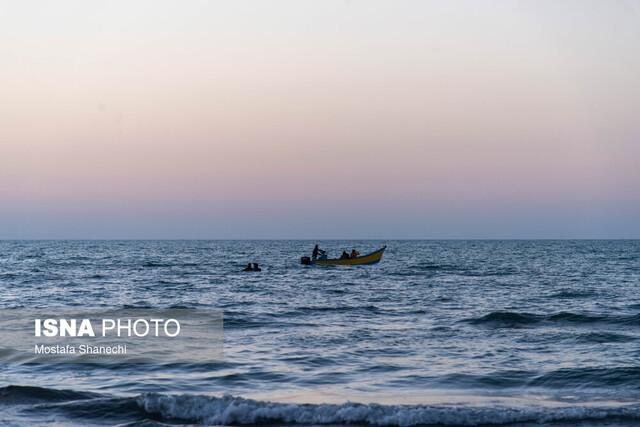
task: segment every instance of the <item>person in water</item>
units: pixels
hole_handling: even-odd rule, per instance
[[[242,270],[246,272],[253,271],[253,269],[251,263],[248,263],[246,267]]]
[[[350,256],[351,258],[355,258],[359,256],[359,252],[354,249],[352,249]]]
[[[258,272],[262,270],[261,269],[258,264],[259,263],[253,263],[253,267],[252,271]]]
[[[341,259],[348,259],[350,258],[349,254],[345,251],[344,250],[340,258]]]

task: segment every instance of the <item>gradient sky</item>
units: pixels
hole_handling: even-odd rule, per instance
[[[0,238],[640,238],[640,1],[539,0],[521,1],[176,1],[0,1]]]

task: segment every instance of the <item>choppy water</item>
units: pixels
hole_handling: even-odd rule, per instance
[[[58,306],[95,307],[180,307],[224,309],[225,361],[195,365],[2,365],[0,373],[0,422],[10,425],[57,424],[64,425],[107,424],[140,425],[189,424],[271,424],[332,425],[353,424],[382,426],[528,424],[597,425],[640,424],[640,241],[321,241],[333,255],[356,246],[362,253],[389,245],[381,264],[361,267],[302,267],[298,257],[309,252],[315,241],[0,241],[0,308],[11,309]],[[250,259],[261,262],[262,273],[239,272]]]

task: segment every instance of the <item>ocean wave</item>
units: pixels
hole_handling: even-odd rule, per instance
[[[513,407],[497,406],[437,405],[390,405],[353,403],[335,404],[301,404],[260,401],[231,396],[215,397],[186,395],[174,396],[155,394],[145,394],[137,398],[137,402],[145,412],[162,420],[178,420],[182,422],[200,423],[210,425],[248,425],[271,424],[310,425],[356,425],[402,427],[437,425],[475,426],[484,425],[505,425],[530,422],[572,422],[594,420],[618,420],[640,421],[640,404],[618,407],[584,407],[578,406],[557,408],[534,406]]]
[[[624,334],[609,332],[591,332],[579,335],[574,338],[574,341],[578,343],[596,344],[605,343],[611,343],[615,342],[620,343],[630,342],[638,340],[638,338],[633,336]]]
[[[542,316],[528,313],[524,313],[501,311],[493,312],[478,318],[465,319],[466,322],[477,325],[488,324],[499,326],[512,326],[533,324],[539,322]]]
[[[145,260],[140,265],[145,268],[153,268],[176,267],[198,267],[200,264],[192,262],[177,262],[173,263],[169,262],[164,262],[153,260]]]
[[[545,322],[550,323],[560,323],[583,324],[604,323],[629,326],[630,325],[640,325],[640,314],[624,316],[598,315],[573,313],[569,312],[562,312],[544,315],[524,312],[495,311],[481,317],[466,319],[463,321],[476,325],[486,325],[496,327],[524,327]]]
[[[156,261],[144,261],[141,265],[142,267],[149,268],[169,267],[173,265],[169,263],[160,262]]]
[[[99,394],[87,392],[81,392],[70,390],[62,390],[31,386],[8,385],[10,386],[0,387],[0,403],[9,404],[23,404],[41,402],[59,402],[90,399],[101,396]]]
[[[591,290],[562,289],[552,294],[548,295],[548,298],[555,299],[563,298],[566,299],[574,299],[589,298],[597,294],[595,291]]]
[[[598,367],[564,368],[548,372],[535,378],[528,383],[529,386],[551,388],[571,388],[616,387],[632,387],[633,389],[640,390],[640,367],[634,366],[621,366],[617,367],[606,368]]]
[[[131,397],[116,397],[91,393],[21,386],[9,386],[0,389],[1,403],[36,403],[30,409],[41,414],[50,412],[89,423],[93,420],[113,420],[134,425],[142,423],[193,423],[207,425],[352,425],[388,427],[405,427],[439,425],[450,426],[508,425],[524,423],[557,423],[599,421],[627,423],[633,425],[640,422],[640,405],[634,404],[611,406],[576,405],[559,407],[462,404],[448,405],[392,405],[355,403],[349,402],[341,404],[312,404],[282,403],[249,399],[228,395],[221,397],[197,395],[168,395],[149,393]],[[7,401],[6,396],[14,397]]]
[[[485,374],[461,373],[454,373],[438,376],[407,375],[390,380],[388,384],[399,387],[409,386],[416,388],[423,386],[449,388],[464,390],[477,390],[483,393],[489,390],[501,390],[520,387],[553,390],[574,390],[597,389],[602,390],[621,389],[632,390],[634,395],[640,390],[640,367],[632,366],[599,367],[594,366],[576,368],[564,368],[544,371],[524,370],[498,370]]]

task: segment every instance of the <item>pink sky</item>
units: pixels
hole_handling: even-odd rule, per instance
[[[232,2],[194,1],[11,3],[0,8],[0,238],[313,237],[640,237],[640,2],[532,1],[518,2],[321,1]]]

